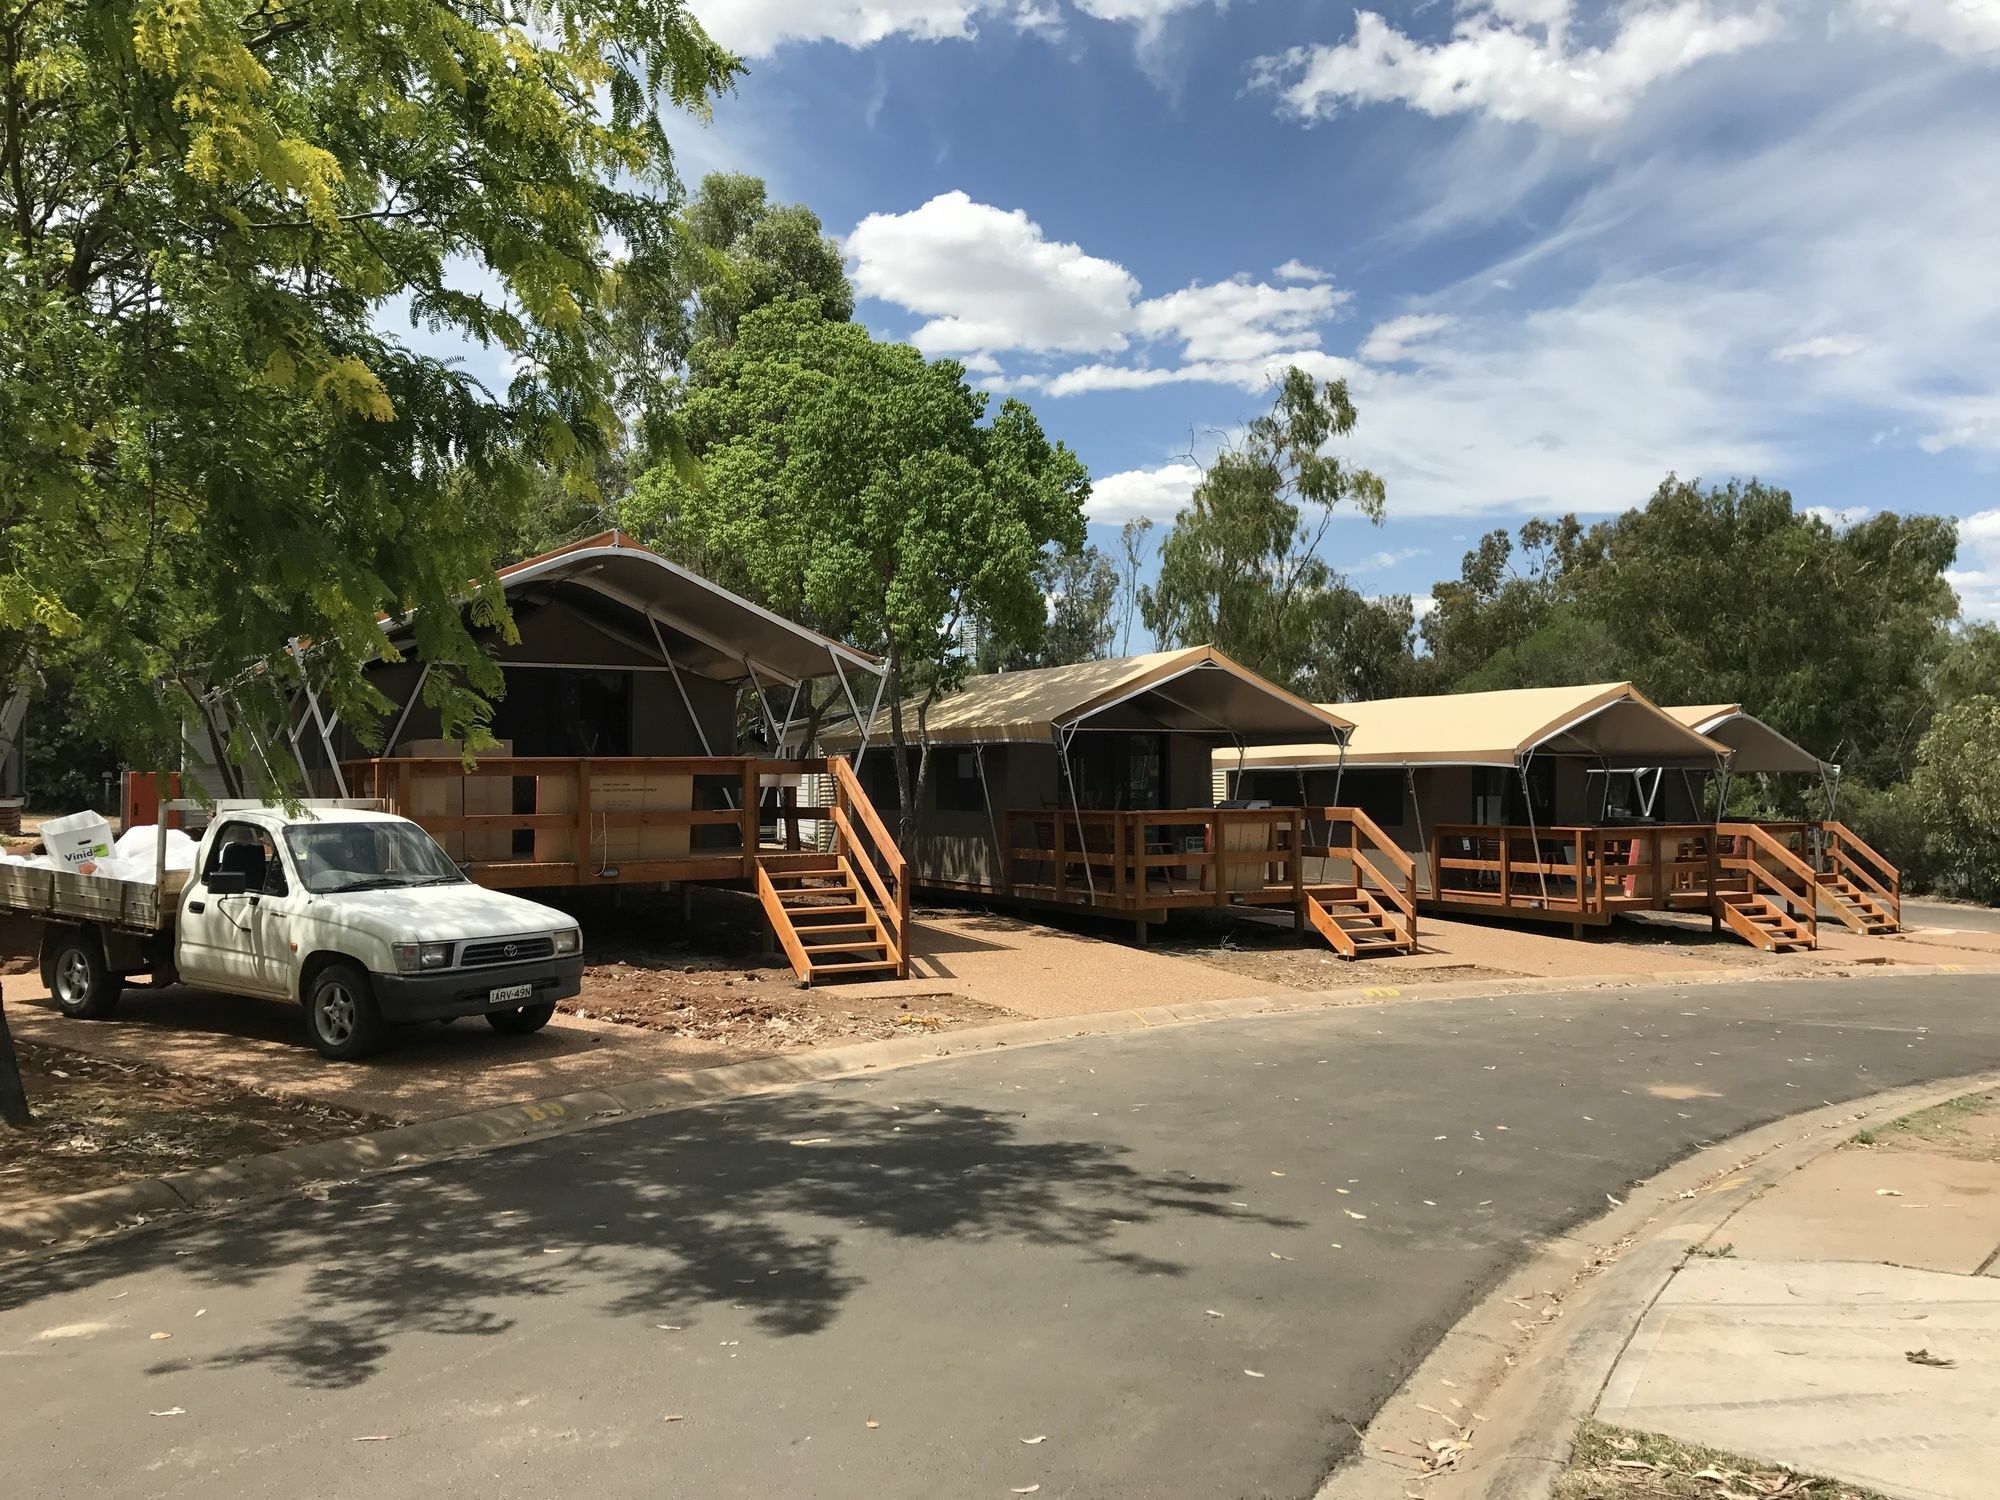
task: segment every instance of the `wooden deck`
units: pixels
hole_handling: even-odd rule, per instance
[[[1312,926],[1346,957],[1373,951],[1415,951],[1414,863],[1356,808],[1270,808],[1264,809],[1010,810],[1001,816],[1003,882],[983,892],[1030,904],[1085,908],[1132,920],[1139,937],[1173,910],[1246,906],[1290,909],[1298,931]]]
[[[828,817],[831,809],[799,804],[796,785],[802,775],[828,772],[828,761],[744,757],[492,758],[467,769],[458,759],[380,758],[343,764],[348,785],[356,796],[377,797],[433,834],[476,882],[493,888],[580,887],[669,881],[754,882],[759,854],[799,852],[804,822]]]

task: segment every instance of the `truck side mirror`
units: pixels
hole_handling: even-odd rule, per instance
[[[242,871],[217,869],[205,876],[203,883],[208,893],[217,897],[246,894],[249,888],[246,874]]]

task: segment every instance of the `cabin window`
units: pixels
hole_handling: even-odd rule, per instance
[[[933,750],[931,775],[935,788],[935,806],[939,811],[965,813],[984,812],[986,805],[977,751],[969,748],[947,747]]]
[[[1402,770],[1347,770],[1341,774],[1338,785],[1338,799],[1340,804],[1358,809],[1385,830],[1400,827],[1406,820],[1406,780]]]

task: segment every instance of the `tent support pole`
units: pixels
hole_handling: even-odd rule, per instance
[[[974,745],[975,760],[993,843],[1000,889],[1010,897],[1015,893],[1009,852],[1002,840],[997,814],[994,807],[984,755],[985,743],[979,742]]]
[[[878,677],[878,684],[867,720],[861,725],[861,735],[851,767],[858,773],[871,742],[872,732],[880,713],[881,704],[888,679],[886,669]]]
[[[418,679],[400,713],[381,751],[381,755],[386,757],[392,753],[430,675],[431,665],[427,660],[423,665]]]
[[[1532,750],[1527,757],[1517,763],[1517,770],[1524,798],[1541,895],[1543,911],[1550,909],[1546,878],[1546,864],[1539,846],[1539,838],[1528,771],[1533,755]],[[1582,903],[1582,881],[1579,877],[1577,896],[1580,910]],[[1502,891],[1503,906],[1509,898],[1510,893]],[[1507,836],[1503,827],[1503,839]]]
[[[1426,877],[1433,899],[1441,899],[1442,894],[1434,858],[1425,832],[1423,812],[1412,765],[1405,764],[1406,785],[1411,799],[1413,813],[1418,832],[1419,856],[1425,861]]]
[[[673,659],[666,647],[657,622],[648,610],[646,617],[661,655],[666,665],[705,755],[713,756],[714,752]]]
[[[835,674],[860,738],[861,747],[865,749],[867,737],[872,725],[863,722],[858,704],[836,654],[832,658]]]
[[[1059,773],[1068,790],[1074,825],[1077,831],[1079,849],[1083,855],[1082,861],[1091,905],[1096,905],[1093,868],[1081,819],[1080,805],[1070,766],[1068,752],[1076,730],[1073,726],[1067,730],[1057,727],[1055,743],[1059,759]]]

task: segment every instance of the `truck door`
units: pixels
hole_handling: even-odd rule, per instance
[[[257,953],[258,903],[277,852],[267,833],[248,822],[229,821],[217,829],[181,907],[176,961],[184,981],[239,993],[268,993],[268,987],[261,979]],[[224,870],[244,874],[249,886],[245,894],[216,895],[207,888],[210,876]]]

